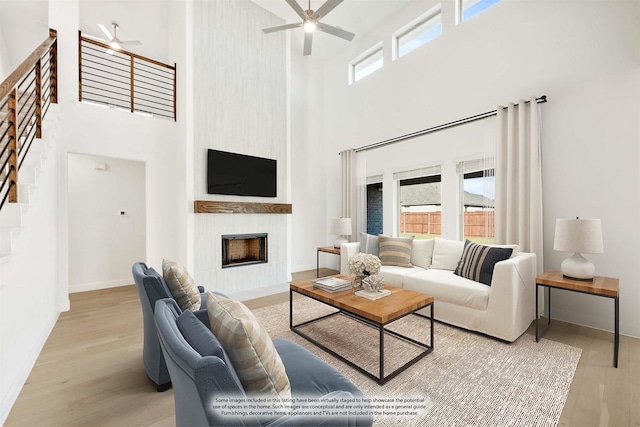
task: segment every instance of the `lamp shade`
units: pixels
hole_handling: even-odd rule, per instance
[[[330,234],[332,235],[351,236],[352,232],[351,218],[337,218],[331,220],[330,227]]]
[[[604,253],[601,223],[600,219],[577,219],[557,219],[556,224],[554,242],[554,250],[566,252],[581,253]]]

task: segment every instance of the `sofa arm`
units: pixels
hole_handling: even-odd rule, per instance
[[[360,251],[360,242],[351,242],[347,243],[340,244],[340,274],[349,275],[349,259]]]
[[[496,263],[493,274],[491,285],[491,295],[489,301],[489,310],[501,313],[501,324],[504,329],[504,337],[509,341],[513,341],[521,334],[517,332],[525,330],[535,318],[535,298],[536,254],[522,252],[512,258]]]

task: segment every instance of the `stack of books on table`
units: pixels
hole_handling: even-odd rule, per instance
[[[334,277],[326,277],[318,279],[312,281],[314,287],[331,293],[343,291],[349,289],[351,289],[352,285],[351,281]]]

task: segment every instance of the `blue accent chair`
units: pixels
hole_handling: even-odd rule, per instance
[[[171,293],[164,280],[162,275],[142,262],[133,263],[132,272],[142,308],[143,316],[144,339],[143,348],[143,361],[146,372],[149,377],[156,385],[157,391],[162,392],[170,388],[171,384],[170,378],[159,342],[154,319],[154,311],[156,301],[166,298],[172,298]],[[199,287],[201,294],[203,311],[206,315],[206,295],[203,288]]]
[[[225,351],[216,337],[211,331],[206,313],[194,312],[181,312],[173,298],[156,301],[155,318],[161,347],[167,364],[174,390],[176,425],[181,426],[348,426],[371,426],[374,418],[369,415],[308,415],[291,413],[287,415],[269,417],[248,415],[222,415],[220,399],[226,398],[246,398],[245,392]],[[367,408],[359,413],[369,413],[369,401],[359,389],[338,371],[302,347],[290,341],[276,338],[273,342],[283,362],[291,387],[292,399],[311,398],[322,400],[362,398]]]

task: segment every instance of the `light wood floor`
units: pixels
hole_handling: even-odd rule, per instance
[[[112,289],[71,294],[71,311],[61,314],[6,422],[6,426],[94,426],[98,425],[121,426],[139,425],[156,426],[175,426],[173,389],[159,394],[147,377],[142,364],[142,315],[135,287],[131,285]],[[580,347],[583,351],[559,425],[566,426],[640,426],[640,340],[621,336],[619,369],[612,368],[612,334],[554,320],[545,338]],[[257,308],[288,301],[288,292],[244,302],[249,308]],[[315,277],[314,270],[295,274],[294,281]],[[324,270],[321,275],[331,274],[331,270]],[[527,333],[536,334],[532,326]]]

